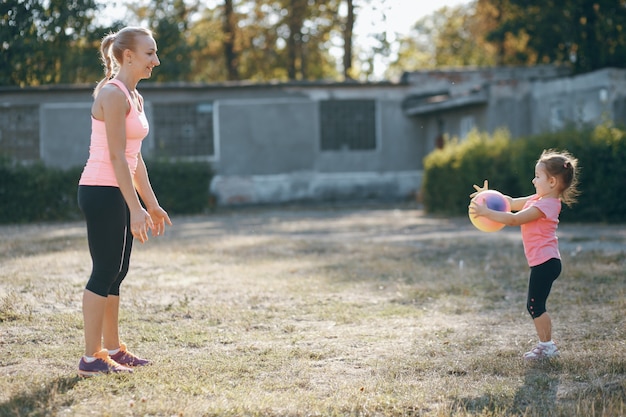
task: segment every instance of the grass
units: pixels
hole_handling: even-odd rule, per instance
[[[626,416],[626,366],[625,227],[560,225],[564,272],[555,285],[548,305],[562,353],[560,359],[538,364],[525,364],[520,356],[537,341],[532,323],[524,308],[528,273],[517,229],[487,235],[474,230],[466,219],[433,218],[410,206],[397,207],[233,210],[204,217],[177,218],[166,236],[135,246],[130,273],[122,288],[121,332],[130,350],[154,360],[154,366],[139,369],[133,374],[80,379],[74,375],[83,347],[80,297],[91,267],[82,223],[1,227],[0,248],[0,416],[414,416],[451,417]]]

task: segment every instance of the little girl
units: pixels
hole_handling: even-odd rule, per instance
[[[511,212],[502,212],[489,209],[485,204],[480,204],[472,200],[469,207],[470,215],[483,216],[491,220],[510,226],[521,226],[521,231],[525,255],[530,268],[530,276],[527,300],[527,309],[533,319],[539,339],[537,346],[524,354],[524,358],[530,360],[549,358],[559,355],[558,349],[552,338],[552,326],[550,317],[546,311],[546,301],[550,293],[552,285],[560,274],[562,268],[556,233],[562,201],[568,205],[574,203],[578,194],[577,187],[577,159],[567,152],[558,152],[551,150],[544,150],[535,166],[535,175],[532,182],[536,190],[535,194],[525,197],[513,198],[506,196],[511,206]],[[486,179],[483,187],[475,186],[476,192],[469,196],[472,197],[489,187]]]

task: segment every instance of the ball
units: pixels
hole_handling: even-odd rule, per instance
[[[479,204],[486,204],[489,209],[505,212],[510,212],[510,204],[507,198],[499,192],[495,190],[486,190],[477,194],[472,200],[475,201]],[[484,232],[495,232],[500,230],[506,225],[491,220],[483,216],[477,217],[468,212],[470,220],[477,229]]]

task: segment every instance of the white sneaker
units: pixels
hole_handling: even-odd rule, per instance
[[[555,357],[559,355],[559,351],[555,343],[550,344],[552,345],[545,346],[540,343],[530,351],[525,353],[523,357],[527,360],[535,360],[546,359]]]

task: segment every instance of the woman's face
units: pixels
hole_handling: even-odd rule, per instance
[[[144,79],[151,78],[153,67],[160,65],[160,61],[157,55],[157,48],[155,40],[151,36],[145,35],[147,36],[137,36],[136,41],[135,50],[132,55],[132,65],[134,70],[137,71],[140,78]]]

